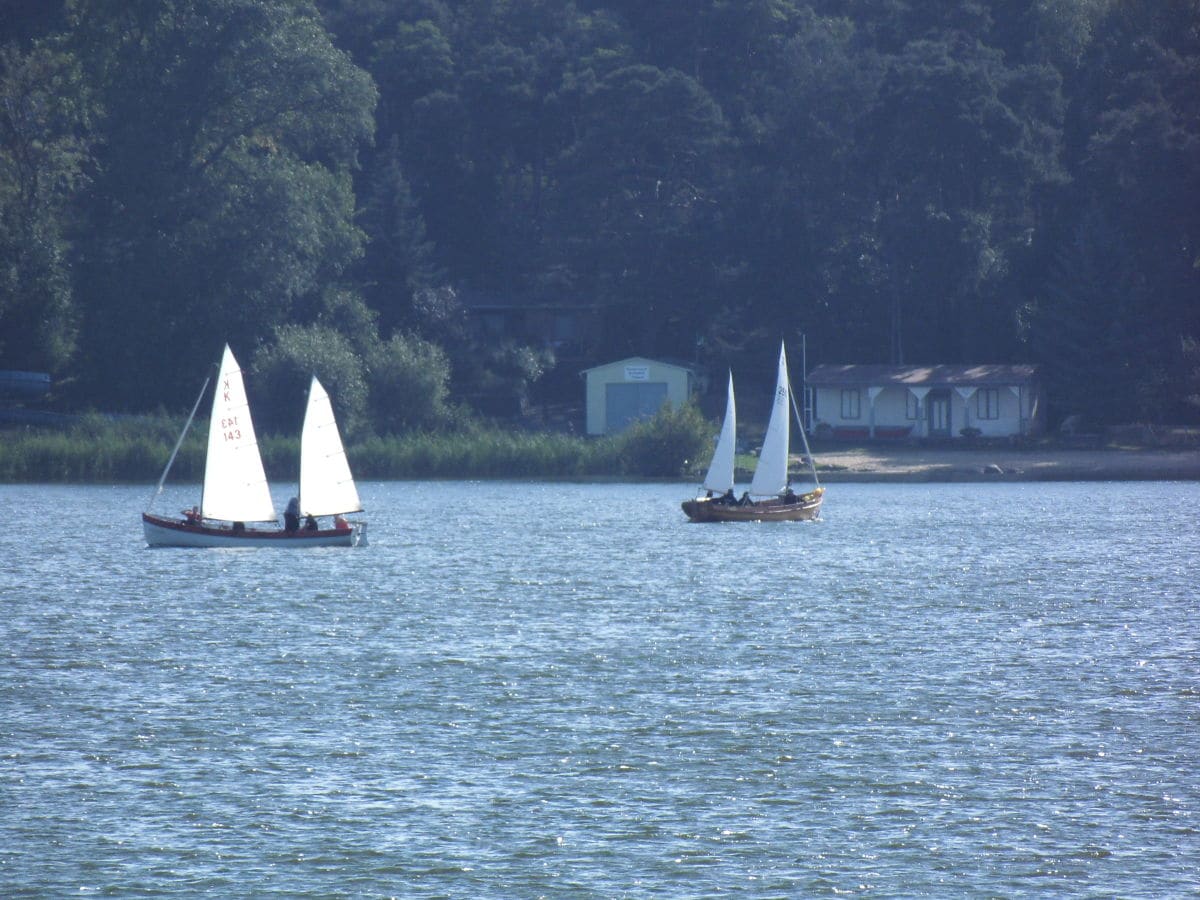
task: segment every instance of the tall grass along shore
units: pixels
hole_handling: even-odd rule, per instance
[[[681,410],[666,410],[619,435],[597,439],[552,432],[533,432],[470,424],[451,431],[363,437],[349,442],[347,450],[354,473],[359,479],[473,478],[701,478],[717,427],[689,405]],[[1084,446],[1051,438],[1032,444],[923,444],[815,447],[815,456],[822,481],[1071,480],[1200,479],[1200,433],[1177,431],[1138,440],[1111,438]],[[168,416],[125,418],[88,416],[66,426],[21,426],[0,429],[0,483],[151,483],[158,480],[183,422]],[[265,435],[260,442],[268,478],[281,483],[298,478],[299,438]],[[181,447],[169,477],[173,483],[199,482],[203,477],[207,425],[198,422]],[[738,457],[739,480],[748,481],[756,461],[751,454]],[[799,478],[807,477],[807,465],[796,459],[793,469]]]
[[[713,427],[692,406],[679,410],[667,409],[619,435],[596,439],[558,433],[506,430],[484,425],[471,425],[452,432],[414,432],[401,435],[369,436],[349,442],[347,451],[354,473],[359,479],[595,477],[677,477],[693,470],[708,447]],[[63,428],[25,426],[0,430],[0,483],[151,483],[160,476],[183,422],[167,416],[116,419],[91,415]],[[299,438],[266,435],[259,438],[267,476],[274,481],[294,480],[298,475]],[[203,478],[206,443],[204,424],[192,428],[171,469],[171,482],[197,482]]]

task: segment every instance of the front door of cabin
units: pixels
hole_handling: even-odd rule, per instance
[[[950,396],[948,391],[930,391],[927,397],[928,433],[930,437],[949,437],[951,433],[951,419]]]

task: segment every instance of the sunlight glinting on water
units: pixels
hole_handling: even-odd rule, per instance
[[[831,485],[822,522],[769,525],[689,525],[678,508],[688,486],[415,482],[362,484],[372,544],[358,549],[197,551],[144,548],[137,520],[147,492],[128,488],[0,487],[5,516],[0,671],[0,864],[8,895],[263,893],[494,897],[524,896],[1105,895],[1159,897],[1200,891],[1196,727],[1200,638],[1195,600],[1198,486],[1190,484]],[[161,508],[190,506],[189,487],[171,488]]]

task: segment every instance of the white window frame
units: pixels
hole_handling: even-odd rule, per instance
[[[906,420],[915,421],[920,419],[920,401],[914,394],[906,391]]]
[[[856,388],[841,390],[841,419],[845,421],[857,420],[861,419],[861,394],[860,390]]]
[[[976,414],[978,419],[987,420],[995,420],[1000,418],[1000,393],[998,388],[979,388],[976,393]]]

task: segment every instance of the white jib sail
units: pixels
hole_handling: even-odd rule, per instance
[[[755,473],[750,488],[751,496],[770,496],[779,494],[786,487],[789,443],[789,385],[784,348],[781,343],[776,386],[767,429]]]
[[[724,493],[734,487],[735,452],[736,448],[736,409],[732,373],[729,374],[727,404],[722,427],[713,456],[704,481],[704,489],[718,493]]]
[[[360,511],[362,507],[353,479],[328,394],[314,376],[311,385],[301,439],[300,492],[301,514],[318,516]]]
[[[226,344],[215,389],[209,432],[205,477],[201,506],[202,515],[207,518],[231,521],[258,522],[276,520],[276,514],[265,475],[239,365]]]

